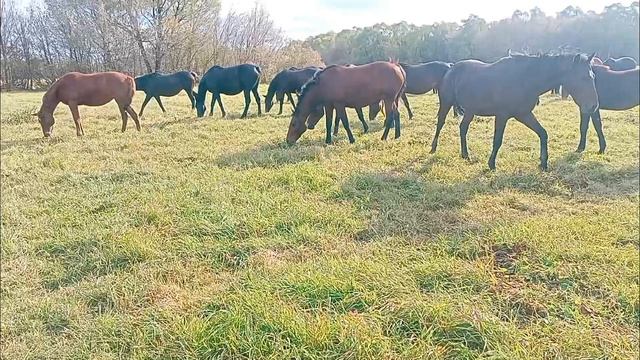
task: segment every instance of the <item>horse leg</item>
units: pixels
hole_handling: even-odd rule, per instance
[[[76,133],[78,137],[84,135],[84,133],[82,127],[81,121],[78,108],[78,105],[74,103],[69,103],[68,105],[72,113],[76,129]]]
[[[292,106],[293,106],[293,107],[295,111],[296,105],[291,94],[292,93],[287,93],[287,97]]]
[[[140,116],[141,118],[145,107],[152,97],[150,95],[146,95],[145,99],[141,107],[140,114]]]
[[[160,107],[164,114],[165,112],[166,114],[166,111],[163,105],[159,96],[156,96],[154,97],[155,99],[158,103]]]
[[[276,101],[280,102],[279,103],[279,110],[278,115],[282,115],[283,111],[284,96],[279,98],[276,93]]]
[[[347,133],[348,138],[350,143],[354,143],[355,139],[352,133],[348,119],[345,108],[342,106],[338,107],[336,107],[336,114],[337,118],[341,119],[344,128]]]
[[[413,114],[409,103],[407,98],[406,93],[403,92],[401,96],[402,98],[402,100],[407,110],[409,119],[410,121],[413,117]]]
[[[451,104],[447,104],[441,103],[438,111],[437,120],[437,124],[435,133],[434,137],[432,141],[431,149],[430,153],[432,154],[436,152],[437,147],[440,133],[445,123],[446,117],[452,106]],[[454,109],[455,112],[455,106]]]
[[[192,111],[195,107],[195,99],[193,95],[193,91],[187,88],[186,87],[185,91],[187,94],[191,102],[192,107]]]
[[[244,110],[240,118],[242,119],[246,117],[250,104],[251,100],[250,96],[250,92],[249,90],[245,90],[244,92],[244,96],[245,104]]]
[[[546,131],[539,122],[533,114],[530,112],[521,116],[516,116],[516,120],[517,120],[535,132],[538,136],[540,140],[540,167],[543,171],[547,171],[548,153],[548,135]]]
[[[396,109],[394,110],[394,114],[395,118],[394,122],[396,126],[394,139],[399,139],[400,137],[400,111],[396,105]]]
[[[495,170],[495,162],[497,154],[502,144],[504,132],[508,118],[505,116],[496,116],[495,119],[494,129],[493,146],[492,152],[488,161],[488,165],[491,170]]]
[[[467,160],[469,159],[467,143],[467,133],[469,128],[470,122],[474,119],[474,114],[470,113],[465,113],[462,120],[459,125],[460,131],[461,153],[462,158]]]
[[[380,106],[379,102],[377,102],[375,103],[370,105],[369,108],[369,121],[373,121],[376,117],[378,113],[380,110]]]
[[[336,114],[335,122],[334,125],[333,134],[334,136],[338,135],[340,121],[340,117]]]
[[[127,126],[128,118],[127,112],[125,107],[124,107],[119,104],[118,104],[121,115],[122,121],[122,125],[121,132],[125,132]]]
[[[600,113],[599,109],[592,113],[591,116],[592,122],[598,136],[599,142],[599,149],[598,153],[600,154],[604,154],[606,147],[606,141],[603,133],[601,120]]]
[[[129,105],[128,104],[125,108],[125,109],[130,116],[131,116],[134,121],[136,128],[137,131],[141,131],[141,128],[138,115],[135,112],[133,108]]]
[[[591,114],[581,112],[580,115],[580,137],[579,144],[577,148],[576,152],[581,153],[579,152],[585,151],[584,150],[586,146],[586,138]]]
[[[258,116],[261,116],[262,112],[261,107],[261,102],[260,97],[258,93],[258,87],[256,86],[252,91],[254,98],[257,103],[258,107]]]
[[[221,110],[222,116],[222,118],[225,118],[226,116],[226,112],[224,109],[221,99],[220,93],[216,93],[215,96],[215,98],[217,101]]]
[[[369,129],[369,127],[364,117],[363,113],[362,108],[355,108],[357,115],[363,126],[363,133],[367,133]]]
[[[325,108],[326,126],[326,137],[325,141],[327,145],[332,143],[332,129],[331,129],[333,122],[333,118],[334,108],[331,106],[327,105]]]
[[[212,93],[211,106],[209,116],[212,116],[213,114],[216,98],[216,93]]]
[[[397,106],[395,109],[393,106],[394,102],[390,101],[384,100],[384,106],[386,110],[386,115],[385,128],[383,132],[382,139],[382,140],[386,140],[388,136],[389,131],[391,127],[394,123],[395,122],[395,118],[394,111],[397,111]],[[396,132],[396,136],[399,136],[399,129],[397,129]]]

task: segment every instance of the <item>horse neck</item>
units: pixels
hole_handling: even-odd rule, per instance
[[[533,77],[529,76],[529,82],[539,95],[549,91],[557,86],[561,85],[561,80],[566,70],[566,66],[563,62],[568,60],[561,58],[551,59],[539,58],[534,60],[535,62],[532,67],[530,67],[526,70],[529,74],[533,74]]]
[[[45,94],[43,97],[42,104],[40,110],[41,112],[54,114],[53,113],[55,109],[60,102],[60,101],[57,97],[56,91],[57,87],[57,84],[54,84]]]
[[[276,79],[275,77],[270,83],[268,87],[268,90],[266,96],[267,99],[271,99],[276,91],[276,84],[278,81],[277,77]]]

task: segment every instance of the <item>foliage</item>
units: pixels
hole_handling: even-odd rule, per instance
[[[537,7],[527,11],[515,11],[511,18],[488,22],[475,15],[471,15],[460,23],[438,23],[430,25],[416,26],[403,22],[391,25],[377,24],[373,26],[317,35],[306,40],[307,44],[322,54],[323,61],[328,64],[360,63],[397,58],[405,62],[415,63],[436,60],[453,62],[463,59],[474,58],[487,61],[492,61],[506,55],[508,49],[534,52],[567,50],[589,52],[596,52],[601,57],[616,56],[639,56],[639,26],[638,1],[626,6],[617,3],[606,7],[602,13],[584,12],[578,7],[569,6],[555,16],[547,16]]]

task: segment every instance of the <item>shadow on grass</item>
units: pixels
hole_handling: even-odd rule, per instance
[[[237,169],[260,168],[277,168],[285,165],[298,163],[306,161],[312,161],[317,159],[323,151],[323,146],[289,146],[283,143],[261,145],[247,150],[220,156],[215,162],[219,166]]]
[[[487,170],[479,172],[460,182],[449,184],[426,180],[418,174],[399,169],[395,171],[363,173],[355,174],[343,183],[337,199],[355,202],[357,208],[368,213],[370,220],[368,228],[355,235],[358,241],[369,241],[375,238],[393,236],[400,236],[417,239],[424,238],[434,238],[440,235],[456,235],[481,231],[480,225],[464,218],[460,210],[477,195],[498,194],[505,190],[512,190],[523,193],[542,195],[563,201],[575,198],[588,200],[638,196],[639,168],[632,166],[618,169],[597,161],[577,161],[575,154],[570,154],[557,162],[551,172],[534,171],[519,173],[501,174]],[[429,172],[438,159],[432,157],[427,160],[420,173]]]

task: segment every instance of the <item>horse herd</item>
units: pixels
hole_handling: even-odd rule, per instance
[[[294,109],[286,137],[287,143],[294,144],[307,129],[313,129],[324,115],[326,122],[326,143],[330,144],[341,122],[351,143],[355,141],[347,117],[346,108],[354,108],[366,134],[369,128],[361,109],[369,106],[369,121],[382,111],[385,121],[382,139],[386,140],[393,126],[395,138],[400,137],[400,119],[398,105],[401,98],[411,119],[413,114],[406,94],[423,94],[433,90],[440,98],[436,129],[430,153],[436,152],[439,137],[449,111],[453,108],[455,114],[462,114],[460,125],[461,156],[469,158],[466,138],[470,123],[475,116],[495,116],[493,147],[488,164],[493,170],[507,121],[514,118],[535,132],[540,140],[540,167],[546,170],[548,156],[546,131],[538,121],[532,111],[539,102],[539,95],[549,91],[558,91],[561,85],[565,94],[570,95],[580,109],[580,140],[577,151],[584,151],[590,119],[598,135],[601,154],[605,151],[606,143],[602,129],[600,110],[624,110],[639,105],[639,69],[635,59],[627,57],[602,61],[593,55],[576,54],[548,55],[526,55],[509,51],[508,55],[491,64],[475,60],[462,60],[454,64],[437,61],[414,65],[388,61],[379,61],[361,65],[333,65],[326,67],[288,68],[277,74],[270,83],[265,97],[265,111],[270,112],[275,102],[279,103],[278,114],[282,114],[285,95]],[[192,90],[198,81],[197,73],[185,71],[170,74],[152,73],[134,78],[119,72],[84,74],[73,72],[60,77],[44,94],[41,107],[37,114],[45,137],[50,137],[55,121],[52,114],[60,101],[70,107],[78,135],[84,135],[78,105],[99,106],[115,100],[122,115],[122,132],[126,129],[128,116],[132,117],[138,131],[140,126],[138,116],[131,106],[135,90],[142,91],[146,94],[139,116],[153,97],[165,113],[160,97],[174,96],[182,91],[186,93],[199,118],[205,115],[207,91],[212,93],[209,115],[213,114],[216,101],[224,118],[226,113],[220,96],[244,93],[245,106],[241,118],[247,117],[252,94],[258,108],[258,116],[262,113],[259,91],[261,68],[253,63],[228,67],[213,66],[200,78],[197,92]],[[293,94],[298,95],[298,104],[294,102]]]

